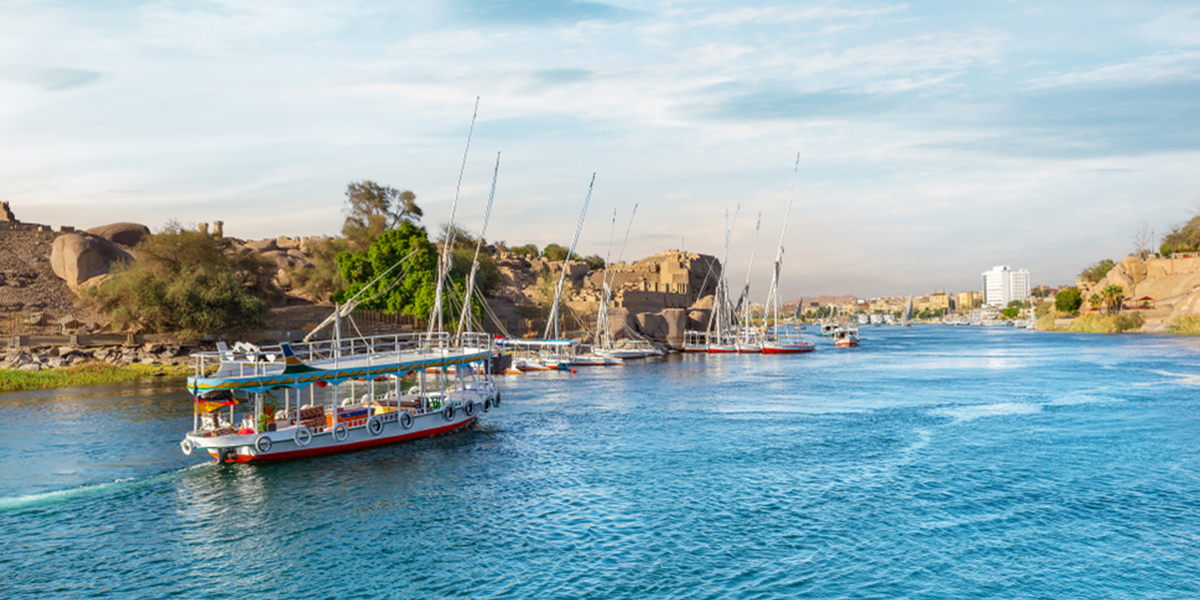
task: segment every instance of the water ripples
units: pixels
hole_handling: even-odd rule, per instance
[[[870,328],[859,351],[821,350],[801,357],[695,356],[576,373],[540,373],[503,381],[505,404],[465,432],[407,444],[275,465],[215,467],[180,457],[176,444],[190,417],[175,391],[112,388],[130,397],[115,403],[80,392],[0,399],[0,422],[22,421],[21,433],[0,430],[0,445],[36,463],[12,468],[0,481],[0,570],[10,575],[5,598],[245,597],[251,595],[309,598],[897,598],[1196,597],[1200,559],[1194,549],[1200,522],[1200,455],[1194,442],[1200,411],[1189,395],[1196,344],[1146,336],[1052,336],[1030,332],[918,328]],[[87,419],[59,417],[114,404],[137,412],[137,431],[110,409]]]

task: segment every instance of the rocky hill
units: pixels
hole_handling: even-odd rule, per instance
[[[1153,308],[1144,310],[1146,321],[1143,331],[1162,331],[1170,324],[1170,320],[1179,316],[1200,314],[1200,254],[1191,253],[1170,256],[1152,255],[1147,258],[1129,256],[1114,266],[1103,279],[1096,283],[1079,280],[1076,284],[1085,300],[1109,285],[1119,285],[1128,304],[1135,304],[1141,299],[1148,299]],[[1085,303],[1085,309],[1092,308]]]
[[[21,322],[21,333],[51,333],[64,330],[99,331],[107,328],[108,316],[91,312],[76,303],[78,294],[105,281],[116,261],[137,261],[136,244],[151,231],[139,223],[117,223],[79,231],[67,226],[55,232],[48,226],[18,222],[6,203],[0,211],[0,315]],[[681,340],[685,329],[705,329],[709,317],[713,295],[722,266],[713,256],[670,250],[634,262],[609,265],[614,296],[610,315],[618,336],[640,336],[660,340]],[[525,258],[494,247],[489,249],[502,274],[502,284],[487,301],[494,316],[487,329],[514,335],[539,336],[545,324],[546,308],[564,263],[539,258]],[[310,248],[319,238],[282,236],[258,240],[230,239],[238,252],[256,252],[276,265],[274,282],[280,292],[273,301],[268,328],[294,330],[319,321],[328,308],[290,280],[287,269],[311,266]],[[563,325],[573,337],[584,337],[594,328],[605,270],[590,270],[586,264],[574,262],[569,266]],[[223,237],[223,223],[199,224],[200,231]]]

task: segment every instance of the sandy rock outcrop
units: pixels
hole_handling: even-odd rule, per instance
[[[131,248],[135,246],[145,237],[152,233],[147,226],[141,224],[128,222],[120,222],[87,229],[87,233],[104,239],[110,242]]]
[[[58,236],[53,242],[50,260],[55,275],[64,280],[73,291],[78,291],[80,284],[94,277],[108,273],[113,263],[117,261],[132,261],[133,257],[129,253],[106,239],[89,235],[73,233]]]
[[[1144,259],[1138,256],[1129,256],[1115,265],[1101,281],[1080,289],[1085,298],[1112,284],[1122,287],[1124,297],[1129,299],[1152,298],[1160,309],[1173,309],[1177,315],[1200,313],[1200,303],[1190,298],[1200,290],[1200,258],[1188,257],[1171,258],[1155,257]]]

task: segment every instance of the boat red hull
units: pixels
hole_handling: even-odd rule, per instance
[[[784,348],[775,348],[765,347],[761,350],[763,354],[794,354],[811,352],[815,350],[815,346],[804,346],[806,347]]]
[[[449,433],[462,428],[473,422],[476,417],[472,417],[464,421],[441,427],[418,431],[407,434],[377,438],[346,444],[313,448],[304,448],[288,451],[258,454],[232,454],[226,462],[260,462],[292,459],[366,449],[379,446],[409,441]],[[209,453],[214,459],[218,458],[217,452],[209,449]]]

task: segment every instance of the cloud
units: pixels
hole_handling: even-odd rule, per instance
[[[1152,41],[1172,45],[1195,46],[1200,45],[1200,9],[1192,8],[1162,15],[1153,19],[1142,28],[1143,34]]]
[[[888,110],[894,106],[895,100],[879,94],[860,93],[846,89],[811,91],[800,91],[769,83],[760,85],[739,83],[731,83],[717,87],[724,90],[740,89],[715,106],[714,114],[726,117],[749,119],[770,119],[807,120],[822,118],[844,118],[874,114]]]
[[[573,0],[461,0],[456,3],[456,12],[469,20],[500,23],[554,24],[573,24],[585,21],[620,21],[636,17],[640,12],[603,3]]]
[[[34,86],[44,91],[63,91],[86,86],[96,82],[102,78],[103,73],[93,70],[77,68],[46,68],[42,69],[19,69],[9,73],[0,74],[5,79]]]
[[[552,69],[537,71],[533,73],[534,78],[541,82],[549,84],[562,84],[575,83],[587,80],[593,78],[595,74],[592,71],[580,69]]]
[[[1073,86],[1131,86],[1200,80],[1200,51],[1172,51],[1139,57],[1129,61],[1107,65],[1093,70],[1051,75],[1034,79],[1029,83],[1032,89]]]
[[[796,23],[814,21],[823,21],[842,18],[867,19],[903,11],[908,7],[902,4],[870,9],[853,9],[830,6],[813,6],[800,8],[792,6],[746,7],[709,14],[695,20],[693,24],[699,26],[709,25],[730,27],[750,24],[769,25],[785,23]]]

